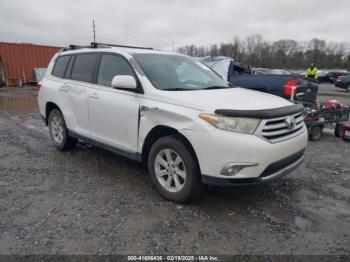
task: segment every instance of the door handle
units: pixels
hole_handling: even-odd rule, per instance
[[[65,86],[61,86],[60,88],[59,86],[59,91],[64,92],[68,92],[69,91],[67,87]]]
[[[71,86],[67,84],[63,84],[65,85],[59,87],[59,91],[64,92],[68,92],[71,88]]]
[[[99,97],[97,93],[92,93],[90,96],[90,98],[94,99],[98,99]]]
[[[142,105],[140,109],[140,111],[141,111],[145,112],[143,111],[153,110],[157,110],[160,108],[156,107],[150,107],[144,106]]]

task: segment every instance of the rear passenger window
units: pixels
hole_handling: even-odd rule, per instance
[[[53,69],[52,74],[53,75],[57,77],[63,78],[66,70],[67,65],[68,65],[70,58],[70,56],[60,56],[62,57],[58,57],[55,64]]]
[[[108,55],[106,54],[102,56],[99,68],[98,76],[97,80],[97,84],[101,85],[110,86],[111,86],[111,82],[114,76],[119,75],[129,75],[134,76],[134,73],[132,69],[127,61],[121,57],[114,55]]]
[[[73,67],[71,77],[71,79],[81,81],[88,82],[92,82],[96,63],[97,62],[98,54],[78,54],[80,55],[76,55],[75,61]]]

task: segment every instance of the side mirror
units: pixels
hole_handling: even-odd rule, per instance
[[[127,75],[115,75],[112,80],[111,85],[113,88],[130,89],[135,89],[137,88],[137,84],[135,79],[133,76]]]

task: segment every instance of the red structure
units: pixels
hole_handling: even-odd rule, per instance
[[[14,43],[0,42],[0,81],[6,82],[8,86],[13,84],[10,83],[18,82],[18,86],[19,84],[35,80],[34,68],[46,68],[49,62],[54,55],[54,54],[58,52],[61,47],[48,46],[38,45],[26,43]]]

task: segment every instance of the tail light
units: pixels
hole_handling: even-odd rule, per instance
[[[39,81],[36,85],[36,88],[38,92],[42,86],[40,82]]]
[[[341,76],[337,76],[336,81],[340,81],[341,80]]]
[[[292,94],[294,89],[294,95],[298,94],[297,93],[298,80],[290,80],[288,81],[287,81],[284,87],[284,93],[286,97],[290,97]]]

